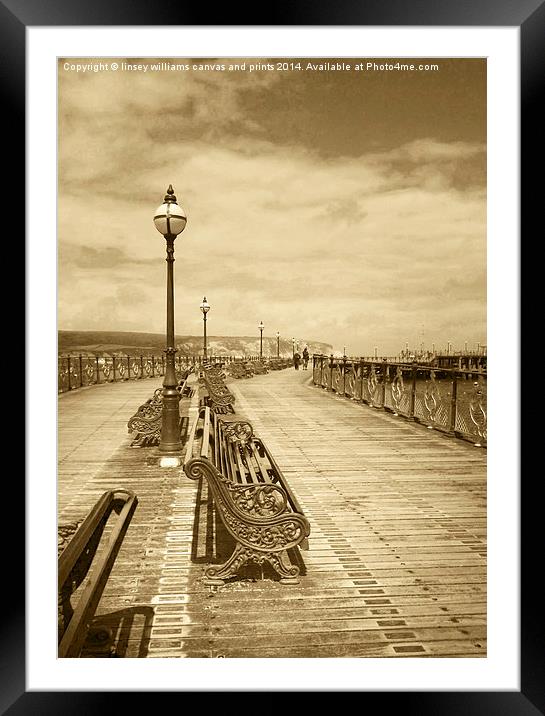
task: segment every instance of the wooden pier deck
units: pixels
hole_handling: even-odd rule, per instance
[[[160,383],[158,379],[103,385],[59,396],[59,523],[80,519],[104,490],[114,487],[132,489],[140,500],[98,609],[115,631],[117,657],[175,658],[208,657],[486,657],[486,451],[422,426],[326,392],[311,385],[311,372],[289,369],[231,383],[238,413],[247,417],[270,448],[311,523],[310,550],[301,553],[305,569],[299,585],[281,585],[265,574],[213,588],[202,584],[204,562],[195,561],[196,513],[202,514],[204,496],[180,469],[159,469],[154,448],[131,448],[125,425],[129,417]]]

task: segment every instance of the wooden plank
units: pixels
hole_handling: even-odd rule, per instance
[[[478,658],[486,655],[487,588],[486,577],[486,450],[304,384],[305,372],[277,371],[229,385],[236,397],[237,419],[248,419],[264,441],[311,524],[310,550],[304,553],[304,568],[299,586],[280,585],[258,567],[240,579],[213,591],[201,584],[204,564],[191,561],[194,520],[206,492],[198,496],[196,484],[177,472],[150,468],[149,452],[127,448],[126,413],[118,409],[121,403],[136,407],[153,390],[146,380],[93,389],[59,400],[59,514],[75,519],[113,483],[135,490],[140,502],[96,611],[125,636],[116,643],[117,655],[150,658],[332,658]],[[267,464],[267,456],[252,463],[256,476]],[[216,455],[219,434],[215,429],[210,442]]]
[[[201,445],[200,456],[208,458],[210,450],[210,408],[205,406],[203,420],[202,437],[202,441]]]

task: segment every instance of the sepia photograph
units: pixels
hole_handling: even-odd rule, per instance
[[[58,62],[58,486],[58,658],[288,658],[481,659],[487,655],[487,66],[486,58],[59,57]]]

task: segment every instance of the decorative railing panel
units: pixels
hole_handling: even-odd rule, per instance
[[[434,366],[365,359],[338,358],[315,355],[313,359],[313,376],[314,384],[343,396],[418,422],[432,429],[440,430],[472,441],[477,447],[486,445],[487,429],[486,371],[445,368]]]
[[[161,377],[165,375],[165,354],[155,355],[83,355],[58,355],[58,392],[61,393],[84,387],[110,382],[114,382]],[[203,356],[185,355],[175,355],[175,369],[179,379],[188,368],[196,369],[205,363]],[[234,356],[208,356],[206,361],[208,365],[218,364],[225,365],[242,359]],[[292,363],[287,359],[272,357],[267,357],[271,363],[280,364],[284,367]],[[248,356],[245,360],[256,361],[260,357]]]
[[[322,385],[322,361],[315,361],[313,364],[313,381],[315,385]]]
[[[345,389],[345,395],[350,398],[356,400],[361,400],[361,381],[359,373],[360,367],[358,363],[353,363],[346,366]]]
[[[487,432],[487,422],[486,417],[487,411],[486,379],[483,380],[482,376],[467,376],[462,380],[458,380],[455,428],[463,437],[477,438],[477,443],[486,444]]]
[[[82,355],[76,356],[58,356],[58,392],[65,392],[83,387],[110,382],[116,382],[126,380],[137,380],[143,378],[151,378],[164,375],[164,363],[163,356],[86,356]]]

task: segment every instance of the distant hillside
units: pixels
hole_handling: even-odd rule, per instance
[[[87,331],[73,331],[59,330],[58,335],[58,352],[64,354],[82,354],[135,355],[160,354],[165,346],[165,336],[161,334],[129,332]],[[242,336],[238,337],[216,336],[208,336],[207,341],[207,350],[210,355],[255,355],[259,353],[260,342],[259,337]],[[177,348],[181,355],[202,355],[203,343],[203,336],[176,336]],[[306,344],[310,353],[318,353],[331,354],[332,346],[326,343],[310,340],[299,339],[298,344],[300,352]],[[263,352],[265,356],[277,356],[277,344],[276,337],[263,337]],[[293,353],[291,339],[280,339],[280,355],[289,356]]]

